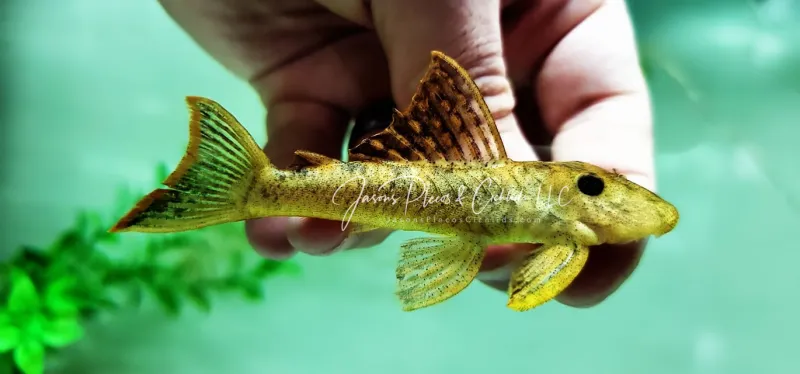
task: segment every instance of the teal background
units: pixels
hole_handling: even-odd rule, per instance
[[[401,312],[393,296],[396,247],[408,235],[396,235],[380,247],[326,258],[299,257],[303,276],[269,281],[266,301],[256,305],[234,298],[218,300],[211,316],[191,311],[175,322],[155,310],[132,310],[93,323],[86,339],[60,354],[57,372],[89,374],[166,373],[391,373],[798,373],[800,249],[795,239],[800,228],[800,154],[796,140],[800,134],[800,3],[790,0],[746,1],[699,1],[629,0],[655,105],[659,192],[679,208],[683,220],[673,233],[651,242],[638,270],[618,292],[596,308],[577,310],[552,302],[531,313],[512,313],[505,308],[505,296],[477,282],[448,303],[409,314]],[[205,54],[171,21],[154,1],[12,0],[5,2],[0,47],[3,63],[2,187],[0,197],[3,257],[22,244],[44,245],[84,207],[102,209],[112,203],[117,186],[124,183],[150,188],[154,166],[162,160],[174,167],[187,140],[184,95],[203,95],[221,102],[245,124],[257,139],[264,139],[264,112],[255,94]]]

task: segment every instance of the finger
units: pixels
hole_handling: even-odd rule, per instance
[[[569,287],[557,297],[558,302],[575,307],[589,307],[600,303],[620,287],[631,274],[639,263],[645,246],[645,241],[618,245],[601,245],[590,249],[586,265]]]
[[[526,258],[528,254],[540,246],[539,244],[524,244],[517,243],[511,244],[494,245],[487,247],[485,256],[478,275],[477,279],[489,286],[503,292],[507,291],[511,274],[522,262]]]
[[[307,150],[335,158],[340,158],[341,146],[349,119],[349,114],[328,104],[310,101],[282,101],[269,105],[267,113],[268,141],[264,151],[273,163],[280,168],[289,166],[294,158],[294,152],[299,149]],[[270,217],[247,221],[246,232],[251,243],[259,253],[271,258],[284,258],[299,250],[314,254],[329,252],[342,242],[346,234],[342,231],[338,222],[313,219],[298,220],[287,217]]]
[[[608,1],[564,37],[547,59],[535,84],[544,124],[555,134],[552,149],[554,160],[582,160],[631,174],[646,187],[654,188],[654,176],[652,125],[652,114],[645,81],[639,65],[633,30],[624,2]]]
[[[646,188],[654,189],[654,172],[652,126],[652,115],[644,78],[639,67],[633,29],[623,1],[608,1],[565,36],[548,57],[534,85],[538,93],[538,102],[545,125],[554,135],[552,154],[554,160],[576,160],[588,162],[609,169],[615,169]],[[560,302],[577,306],[590,306],[602,301],[617,289],[631,273],[640,259],[644,242],[629,246],[604,246],[590,249],[589,261],[578,279],[557,298]]]
[[[378,244],[385,240],[392,231],[383,229],[373,230],[355,234],[351,233],[349,229],[344,231],[340,228],[342,222],[310,218],[292,217],[288,219],[289,224],[286,230],[286,236],[289,243],[300,250],[309,254],[325,256],[344,250],[363,248],[367,248]]]
[[[439,50],[452,57],[467,70],[476,83],[493,115],[510,158],[517,160],[536,160],[535,155],[519,128],[513,114],[514,98],[510,83],[506,76],[500,21],[500,0],[416,0],[394,1],[372,1],[373,24],[386,53],[390,69],[393,97],[400,108],[406,108],[430,59],[431,50]]]
[[[303,149],[336,158],[341,158],[341,150],[347,125],[354,114],[367,104],[389,94],[388,73],[385,69],[385,59],[379,52],[377,40],[364,37],[355,37],[331,47],[323,48],[272,73],[251,82],[260,93],[268,111],[268,133],[269,141],[265,150],[277,167],[284,167],[290,164],[294,158],[294,150]],[[349,231],[341,231],[341,222],[307,218],[269,218],[251,223],[247,234],[253,237],[262,237],[258,244],[265,245],[277,242],[289,245],[289,252],[300,251],[314,255],[326,255],[364,243],[370,243],[381,240],[379,234],[365,233],[367,237],[362,240],[361,235],[349,235]],[[262,233],[258,228],[278,222],[284,230],[276,229]],[[349,51],[343,55],[339,48]],[[272,252],[269,247],[264,252]],[[317,68],[324,65],[325,69]]]
[[[277,167],[284,167],[292,163],[295,149],[305,149],[336,158],[340,158],[342,140],[344,136],[349,115],[328,105],[310,102],[284,102],[273,106],[268,111],[268,135],[270,140],[264,150]],[[247,232],[252,244],[263,254],[272,258],[286,258],[297,250],[314,255],[329,255],[341,250],[373,246],[383,241],[392,232],[388,230],[377,230],[356,234],[341,230],[341,222],[311,218],[293,217],[271,217],[248,221],[246,226]],[[298,132],[306,136],[299,136]]]

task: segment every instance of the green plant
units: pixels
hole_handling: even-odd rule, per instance
[[[281,273],[298,271],[293,263],[260,259],[253,253],[244,237],[242,223],[225,224],[182,233],[158,235],[128,234],[111,234],[106,231],[141,195],[124,188],[120,192],[116,213],[106,219],[99,213],[81,212],[71,227],[67,229],[47,248],[23,247],[11,258],[0,264],[0,373],[41,374],[44,370],[47,354],[76,342],[83,337],[83,324],[99,313],[112,312],[121,307],[138,307],[149,294],[169,315],[178,316],[187,301],[203,311],[210,311],[214,294],[237,292],[252,300],[262,299],[262,280]],[[163,180],[168,169],[162,164],[157,171],[157,180]]]

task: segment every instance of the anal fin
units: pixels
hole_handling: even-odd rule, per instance
[[[529,256],[512,274],[508,292],[509,296],[508,307],[516,311],[525,311],[540,306],[558,295],[573,281],[584,266],[588,257],[588,248],[584,246],[556,244],[544,246]]]
[[[400,259],[397,270],[397,289],[396,293],[400,300],[404,311],[411,311],[440,303],[456,295],[468,286],[477,275],[485,253],[483,241],[478,237],[431,237],[412,239],[403,244],[401,248]]]

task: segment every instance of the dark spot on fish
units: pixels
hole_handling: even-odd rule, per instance
[[[390,163],[392,164],[388,164],[391,170],[391,171],[395,177],[401,175],[402,171],[401,167],[399,165],[395,163]]]
[[[391,123],[396,106],[394,102],[391,98],[386,98],[375,102],[366,107],[356,116],[354,126],[349,141],[349,148],[352,148],[362,140],[383,130]]]
[[[580,177],[577,182],[577,186],[580,192],[588,196],[596,196],[600,195],[603,191],[605,186],[603,180],[595,175],[591,174],[587,174]]]
[[[349,162],[344,164],[344,170],[349,173],[363,173],[365,168],[363,164],[359,162]]]

